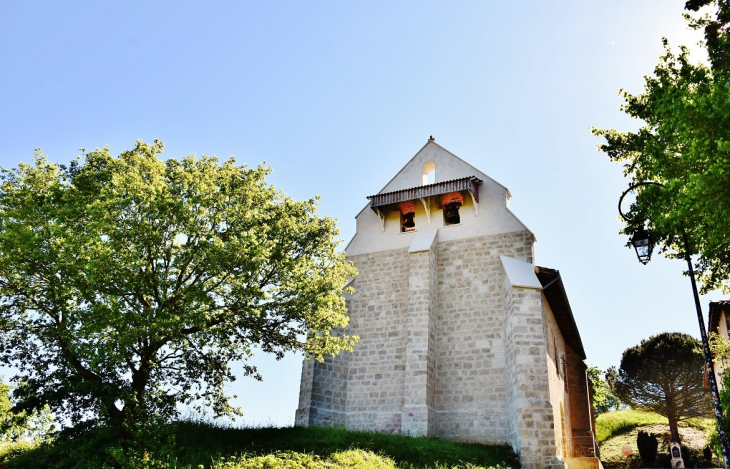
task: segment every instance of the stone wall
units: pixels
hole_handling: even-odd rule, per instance
[[[512,288],[498,256],[502,255],[532,263],[532,235],[526,231],[512,233],[483,236],[436,243],[428,251],[412,252],[402,249],[348,256],[360,271],[353,284],[355,292],[349,301],[351,320],[347,333],[361,337],[353,352],[320,364],[304,363],[297,425],[343,425],[347,428],[418,435],[431,435],[448,439],[512,445],[521,456],[524,468],[548,467],[555,462],[555,437],[549,391],[541,290]],[[336,385],[337,376],[347,376],[344,387]]]
[[[348,364],[342,381],[347,399],[345,405],[335,410],[345,412],[341,418],[331,419],[313,418],[311,414],[320,402],[307,403],[307,396],[315,394],[321,382],[328,380],[328,359],[324,364],[304,362],[299,406],[296,425],[342,425],[351,429],[364,429],[400,433],[404,398],[407,329],[406,325],[409,300],[409,254],[407,248],[385,252],[365,254],[349,258],[357,265],[359,273],[352,285],[356,292],[348,302],[350,313],[350,323],[347,329],[348,334],[358,335],[360,339],[353,352],[340,354],[333,361],[346,357]],[[317,415],[326,415],[328,409],[317,409]],[[310,413],[308,422],[305,416]],[[308,404],[312,410],[307,411]]]
[[[334,357],[326,357],[321,364],[312,360],[304,360],[300,385],[299,407],[296,412],[295,419],[295,425],[334,426],[344,426],[346,422],[347,394],[347,379],[351,354],[346,351]],[[349,311],[351,307],[351,298],[346,298],[346,305]],[[337,334],[336,330],[333,335]]]
[[[435,323],[437,303],[437,293],[436,248],[433,244],[428,251],[409,252],[409,301],[406,328],[406,343],[404,401],[402,412],[402,433],[415,436],[432,435],[434,422],[433,414],[435,382]]]
[[[439,244],[438,263],[438,294],[439,298],[437,334],[436,427],[435,436],[448,439],[508,443],[508,426],[505,366],[504,305],[503,299],[505,274],[499,256],[503,255],[528,262],[532,261],[532,241],[529,233],[512,233],[510,234],[463,239]]]
[[[522,469],[532,469],[556,467],[564,467],[562,462],[556,457],[553,411],[550,399],[547,365],[545,359],[545,334],[542,313],[542,304],[543,298],[541,290],[525,288],[514,288],[505,281],[505,290],[511,289],[511,294],[506,296],[509,302],[505,309],[505,326],[507,374],[509,378],[510,414],[510,442],[520,457]]]

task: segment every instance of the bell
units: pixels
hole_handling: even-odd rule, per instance
[[[415,227],[415,222],[414,220],[415,212],[411,212],[403,215],[403,227],[407,230],[409,230]]]
[[[462,204],[456,203],[451,203],[444,206],[444,211],[446,224],[449,225],[460,224],[459,206]]]

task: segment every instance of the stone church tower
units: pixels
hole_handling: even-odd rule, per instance
[[[353,351],[319,363],[304,360],[296,425],[344,426],[349,429],[431,436],[453,440],[509,445],[519,454],[523,468],[567,467],[598,467],[590,392],[583,362],[585,354],[558,270],[534,267],[533,246],[536,236],[509,210],[510,193],[506,188],[430,139],[394,178],[378,193],[368,197],[370,203],[357,216],[357,232],[345,250],[359,272],[350,284],[355,292],[346,298],[351,319],[346,332],[361,337]]]

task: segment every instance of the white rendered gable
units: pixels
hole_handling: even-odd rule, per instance
[[[422,201],[416,200],[416,231],[437,229],[436,242],[440,242],[473,237],[522,231],[529,231],[508,208],[509,191],[502,185],[434,142],[429,141],[377,194],[423,186],[424,165],[432,162],[435,166],[435,183],[473,176],[481,180],[478,190],[478,208],[468,194],[460,208],[461,224],[446,226],[438,197],[432,197]],[[383,210],[380,216],[368,205],[356,216],[357,224],[356,234],[346,248],[347,255],[353,255],[409,247],[416,232],[401,233],[400,213],[395,209]]]

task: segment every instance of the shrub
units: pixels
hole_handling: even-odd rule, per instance
[[[648,433],[644,431],[639,431],[637,438],[637,445],[642,461],[649,462],[656,460],[658,445],[658,440],[656,435]]]
[[[713,454],[711,449],[709,445],[703,449],[703,456],[706,462],[710,462],[712,460]]]

